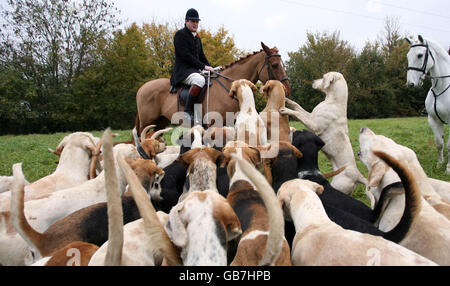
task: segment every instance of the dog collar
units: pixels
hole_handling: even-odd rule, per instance
[[[302,179],[308,176],[322,176],[322,172],[321,174],[320,170],[316,169],[314,170],[307,170],[298,172],[298,178]]]
[[[388,193],[390,189],[397,188],[402,188],[404,187],[401,181],[399,181],[388,185],[383,188],[381,193],[383,194]]]

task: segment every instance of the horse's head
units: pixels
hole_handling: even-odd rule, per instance
[[[261,45],[266,55],[265,58],[265,63],[261,67],[259,71],[258,76],[260,81],[265,82],[269,80],[277,80],[281,81],[286,88],[286,95],[289,96],[291,92],[289,80],[286,73],[285,66],[278,51],[277,47],[271,48],[267,47],[262,41]]]
[[[405,38],[411,44],[410,49],[407,55],[408,64],[407,79],[407,85],[411,87],[416,87],[422,85],[426,75],[431,68],[435,63],[427,41],[420,35],[419,35],[417,39],[413,39]]]

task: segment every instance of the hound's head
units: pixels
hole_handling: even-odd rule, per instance
[[[227,166],[227,172],[229,177],[232,178],[235,171],[235,167],[236,161],[232,158],[231,154],[237,154],[255,166],[260,166],[261,160],[260,152],[258,148],[249,146],[249,145],[242,141],[229,141],[222,150],[223,156],[219,167],[223,167]]]
[[[228,95],[234,98],[234,97],[238,99],[240,106],[245,99],[250,97],[253,98],[253,94],[257,89],[257,88],[253,83],[248,80],[244,79],[239,79],[241,80],[237,80],[233,81],[233,82]]]
[[[221,152],[212,148],[208,147],[203,147],[201,148],[196,148],[191,150],[184,153],[180,156],[180,160],[187,164],[189,166],[188,169],[188,173],[193,172],[189,170],[194,166],[194,164],[200,165],[201,164],[214,164],[215,166],[215,163],[221,154]]]
[[[283,210],[284,215],[286,220],[292,220],[291,215],[291,210],[293,207],[308,204],[309,206],[313,206],[317,204],[321,205],[320,199],[316,196],[322,194],[324,189],[322,185],[316,183],[308,180],[299,179],[295,179],[286,182],[282,184],[277,194],[278,201]]]
[[[343,95],[347,96],[348,92],[348,89],[346,81],[342,74],[337,72],[329,72],[325,74],[324,74],[322,78],[320,79],[314,80],[312,87],[321,91],[328,95],[332,91],[336,91],[338,90],[342,92],[337,92],[331,93],[336,96]]]
[[[164,227],[169,237],[176,246],[182,249],[181,253],[184,265],[221,265],[225,266],[227,262],[227,242],[237,237],[242,232],[239,220],[227,200],[215,191],[209,190],[204,191],[192,191],[186,198],[171,209],[168,220]]]
[[[157,139],[145,139],[142,143],[142,147],[152,160],[153,159],[154,159],[158,153],[161,153],[165,151],[166,149],[166,145]]]
[[[63,160],[63,151],[72,148],[80,148],[84,150],[90,156],[95,152],[95,148],[96,144],[101,139],[94,137],[91,133],[85,132],[75,132],[64,137],[55,149],[54,154],[60,156]],[[69,151],[64,153],[70,153]]]
[[[172,128],[168,128],[154,132],[153,131],[149,137],[147,136],[151,133],[148,133],[149,129],[154,127],[156,125],[151,125],[144,128],[139,139],[137,135],[137,131],[136,126],[132,132],[133,136],[136,147],[139,152],[144,159],[154,159],[157,154],[165,151],[166,149],[165,141],[163,135],[173,129]]]
[[[202,148],[196,148],[182,154],[179,159],[183,162],[188,165],[187,173],[188,177],[189,189],[203,190],[208,189],[212,189],[212,187],[216,185],[217,171],[217,167],[216,162],[221,155],[221,152],[212,148],[208,147],[204,147]],[[185,197],[184,195],[180,196],[180,200]]]
[[[287,166],[282,166],[289,162],[293,164],[288,167],[297,169],[297,160],[303,156],[302,152],[300,151],[294,146],[290,143],[286,141],[279,141],[271,143],[267,146],[263,152],[270,152],[271,149],[276,149],[277,151],[276,156],[264,156],[262,160],[265,175],[269,183],[271,186],[273,182],[272,177],[272,167],[278,168],[280,164],[283,170]]]
[[[410,169],[415,169],[417,174],[422,173],[420,164],[414,151],[407,147],[396,143],[391,139],[385,136],[376,134],[370,129],[366,127],[360,128],[359,142],[360,150],[357,154],[359,159],[367,168],[369,172],[368,176],[369,188],[374,188],[378,187],[382,179],[391,168],[382,160],[374,154],[374,150],[383,150],[397,160],[401,161],[408,165]]]
[[[158,167],[154,161],[142,159],[137,159],[125,158],[125,160],[130,166],[137,176],[142,185],[150,196],[160,188],[160,183],[164,175],[164,171],[159,167]]]
[[[228,142],[234,140],[235,138],[235,129],[232,127],[226,126],[222,126],[224,127],[211,127],[206,130],[203,137],[203,140],[206,145],[206,146],[211,147],[217,148],[221,150]]]
[[[205,132],[204,128],[200,125],[195,125],[195,126],[191,128],[186,131],[178,138],[177,139],[173,138],[172,141],[176,141],[176,145],[180,145],[180,154],[182,154],[192,149],[198,148],[205,147],[203,143],[203,137]],[[172,136],[175,136],[175,133],[173,133]]]
[[[325,144],[321,138],[308,130],[304,129],[305,130],[298,130],[293,133],[292,145],[302,152],[303,156],[298,161],[300,164],[300,161],[309,162],[315,167],[318,159],[318,153],[322,148]]]
[[[270,80],[266,82],[266,83],[262,88],[262,93],[266,96],[270,98],[273,98],[273,100],[276,100],[278,106],[285,106],[285,99],[287,92],[286,86],[281,83],[280,81],[276,80]]]

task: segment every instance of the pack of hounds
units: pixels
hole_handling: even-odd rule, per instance
[[[133,130],[133,141],[113,143],[113,135],[108,128],[99,139],[88,132],[75,132],[65,137],[53,151],[59,158],[58,166],[52,174],[30,183],[25,179],[20,162],[12,165],[13,177],[0,176],[0,264],[47,266],[83,265],[160,266],[178,265],[193,266],[302,266],[343,265],[347,266],[386,265],[450,265],[450,183],[427,177],[414,151],[364,127],[360,129],[359,140],[360,150],[355,157],[348,134],[347,117],[347,84],[341,73],[329,72],[313,82],[313,87],[325,93],[325,99],[310,112],[286,97],[283,85],[278,81],[270,80],[260,89],[267,98],[267,106],[260,114],[256,111],[254,97],[255,86],[247,80],[234,80],[229,94],[238,98],[240,108],[233,126],[203,128],[199,124],[186,131],[173,146],[167,146],[163,136],[170,128],[154,132],[150,125],[139,135]],[[319,150],[330,160],[333,171],[323,175],[318,166]],[[358,183],[364,186],[370,206],[350,196]],[[297,131],[289,125],[289,117],[299,120],[307,128]],[[367,179],[357,170],[356,157],[369,169]]]

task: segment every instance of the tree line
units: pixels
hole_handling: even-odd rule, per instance
[[[117,17],[118,11],[109,0],[85,0],[79,1],[57,0],[7,0],[8,8],[0,12],[3,20],[0,33],[0,134],[17,134],[91,130],[99,130],[109,126],[115,129],[129,129],[133,127],[136,114],[136,93],[141,85],[150,80],[163,77],[169,77],[174,59],[173,35],[183,24],[160,23],[156,20],[140,25],[134,23],[124,28],[119,28],[121,24]],[[417,116],[422,108],[429,84],[417,89],[407,88],[406,83],[406,55],[408,48],[395,22],[386,21],[385,36],[373,42],[368,42],[360,52],[340,37],[339,32],[307,33],[307,40],[297,51],[289,52],[289,59],[284,59],[292,90],[291,97],[309,111],[323,99],[323,94],[311,88],[312,81],[329,71],[340,71],[345,77],[349,87],[348,118],[366,118],[406,116]],[[199,32],[207,56],[212,66],[224,66],[253,51],[246,51],[237,47],[225,26],[213,31],[203,29]],[[257,110],[262,110],[265,105],[265,98],[257,92],[256,97]]]

